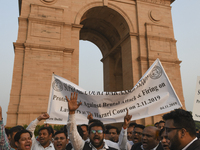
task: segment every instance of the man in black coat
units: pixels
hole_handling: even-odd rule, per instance
[[[170,141],[170,145],[169,146],[171,150],[173,149],[174,150],[200,150],[200,141],[197,139],[196,134],[196,129],[194,121],[190,112],[186,111],[182,109],[176,109],[165,115],[163,117],[164,121],[165,119],[165,124],[166,132],[167,136]]]
[[[149,126],[147,127],[143,130],[142,139],[142,143],[137,143],[132,146],[131,150],[163,150],[163,148],[161,144],[160,143],[159,136],[159,132],[158,128],[157,128],[153,126]]]

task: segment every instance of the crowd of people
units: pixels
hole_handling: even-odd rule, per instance
[[[45,120],[49,118],[49,115],[46,113],[42,114],[32,121],[25,130],[22,126],[18,126],[12,127],[8,133],[5,129],[3,124],[2,111],[0,106],[0,150],[200,150],[200,141],[197,134],[196,130],[195,123],[190,112],[182,109],[176,109],[164,115],[163,116],[163,120],[159,122],[154,124],[154,126],[145,126],[141,124],[131,123],[132,116],[127,112],[124,117],[124,121],[122,126],[121,131],[116,127],[112,125],[105,125],[99,120],[93,118],[92,114],[88,114],[88,124],[76,125],[75,112],[81,104],[81,102],[77,103],[78,93],[72,93],[70,98],[66,97],[67,101],[68,101],[69,115],[67,124],[60,130],[55,132],[51,127],[46,125],[40,128],[38,132],[38,137],[36,138],[34,134],[35,129],[37,125],[41,120]]]

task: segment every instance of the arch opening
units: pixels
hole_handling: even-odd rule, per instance
[[[102,55],[98,47],[94,44],[92,42],[80,40],[79,43],[79,86],[88,91],[103,91],[103,65],[101,61],[100,60],[102,59]],[[93,56],[88,58],[88,54],[89,56]]]
[[[84,26],[82,28],[80,31],[80,40],[85,40],[89,41],[93,43],[98,47],[102,54],[103,69],[104,85],[104,90],[107,91],[118,91],[123,90],[123,78],[122,69],[123,71],[122,64],[122,60],[121,56],[122,46],[121,46],[123,42],[127,37],[130,31],[129,32],[129,27],[126,21],[125,20],[119,13],[112,9],[108,7],[100,6],[102,7],[95,7],[90,9],[86,12],[83,15],[81,19],[80,24]]]

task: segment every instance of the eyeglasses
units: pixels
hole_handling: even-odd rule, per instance
[[[64,140],[65,138],[64,137],[60,137],[59,139],[59,137],[55,137],[54,140],[56,141],[60,139],[60,140]]]
[[[133,131],[133,135],[134,134],[142,135],[142,133],[140,132]]]
[[[165,127],[166,133],[168,133],[172,131],[173,130],[183,129],[181,128],[171,128]]]
[[[103,130],[91,130],[91,133],[95,134],[96,133],[100,134],[103,133]]]

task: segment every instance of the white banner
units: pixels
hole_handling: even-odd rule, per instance
[[[193,110],[192,115],[193,113],[193,119],[197,121],[200,121],[200,109],[199,111],[200,105],[200,76],[198,76],[197,79],[196,88],[194,102],[193,106]]]
[[[72,91],[78,92],[78,102],[82,101],[82,105],[76,110],[76,123],[79,124],[88,123],[87,116],[90,111],[95,119],[100,119],[104,124],[119,122],[123,122],[123,119],[126,114],[126,109],[128,109],[131,116],[132,114],[132,120],[135,120],[152,116],[168,112],[174,109],[182,107],[182,105],[173,88],[158,58],[138,82],[133,88],[134,89],[129,90],[114,92],[86,91],[78,86],[67,80],[54,74],[53,73],[49,99],[48,110],[50,117],[47,121],[47,123],[52,124],[66,124],[68,117],[68,103],[65,97],[66,95],[69,99]]]

